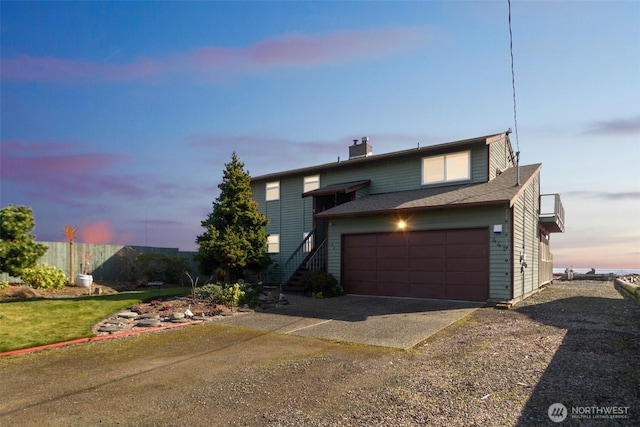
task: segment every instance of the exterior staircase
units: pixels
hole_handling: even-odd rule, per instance
[[[291,293],[303,293],[307,291],[308,286],[303,283],[303,277],[306,272],[311,271],[326,271],[326,239],[317,245],[313,245],[315,234],[315,230],[308,235],[284,264],[284,271],[286,279],[283,286],[283,291]]]
[[[309,270],[302,264],[294,273],[284,285],[283,290],[289,293],[304,293],[308,290],[308,286],[303,283],[302,279],[305,273]]]

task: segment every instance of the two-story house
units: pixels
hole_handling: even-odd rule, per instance
[[[268,249],[274,260],[273,279],[286,286],[294,287],[300,271],[322,270],[332,274],[349,294],[483,301],[495,302],[521,299],[552,280],[552,257],[549,247],[549,233],[564,231],[564,213],[559,195],[540,195],[540,164],[519,166],[507,132],[373,156],[368,137],[349,146],[349,160],[252,177],[251,189],[260,209],[270,220],[267,230],[269,234]]]

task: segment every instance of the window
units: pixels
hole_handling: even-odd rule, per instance
[[[277,200],[279,200],[280,196],[280,185],[279,181],[274,181],[276,182],[267,182],[266,185],[266,201]]]
[[[303,249],[304,253],[310,253],[313,248],[313,237],[315,236],[311,236],[307,239],[308,235],[309,237],[310,232],[304,232],[303,235],[303,241],[306,239]]]
[[[470,151],[455,153],[429,157],[423,159],[423,169],[422,184],[427,184],[466,180],[470,179]]]
[[[267,252],[270,253],[279,253],[279,234],[273,234],[268,236],[267,245]]]
[[[303,192],[305,193],[319,188],[320,186],[320,176],[318,175],[313,175],[315,176],[310,176],[304,177],[304,187]]]

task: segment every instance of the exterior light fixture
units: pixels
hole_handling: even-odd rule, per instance
[[[405,230],[407,228],[407,224],[405,220],[401,219],[397,221],[397,228],[400,230]]]

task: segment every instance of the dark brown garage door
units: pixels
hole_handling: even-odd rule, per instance
[[[488,228],[470,229],[343,235],[342,246],[342,277],[343,285],[347,293],[369,295],[484,301],[488,299],[488,265]]]

